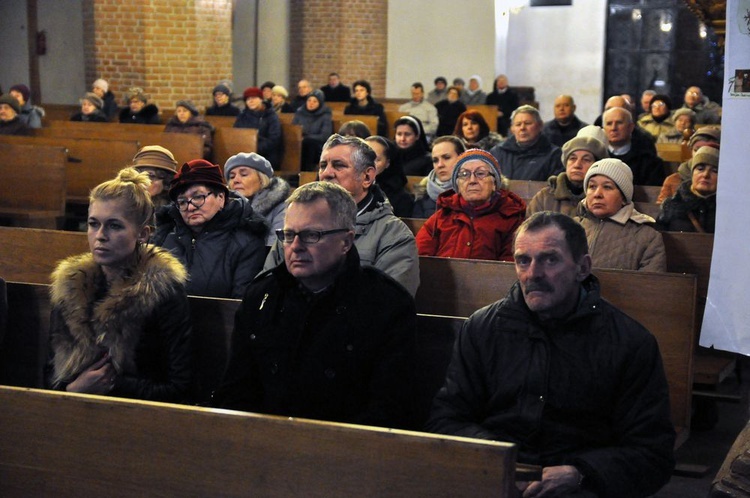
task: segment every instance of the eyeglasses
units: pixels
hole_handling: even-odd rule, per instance
[[[207,197],[211,195],[215,195],[214,192],[210,192],[207,194],[202,194],[194,195],[191,199],[183,198],[178,198],[175,203],[180,211],[185,211],[188,209],[188,205],[191,204],[196,208],[202,207],[205,203]]]
[[[338,228],[340,229],[335,229],[323,231],[311,230],[304,230],[297,232],[290,230],[276,229],[276,235],[279,241],[286,244],[292,244],[296,236],[299,236],[301,244],[314,244],[320,241],[321,237],[331,234],[350,231],[348,228]]]
[[[478,181],[482,181],[486,178],[491,177],[495,177],[495,174],[487,170],[478,170],[473,172],[465,169],[461,169],[457,174],[457,179],[463,181],[470,180],[472,174]]]

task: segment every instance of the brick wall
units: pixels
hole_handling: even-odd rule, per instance
[[[315,88],[327,84],[327,75],[331,72],[338,72],[343,82],[349,86],[357,79],[365,79],[371,83],[373,95],[376,99],[385,95],[387,47],[388,0],[290,0],[290,27],[290,93],[296,94],[296,82],[303,78],[309,79]]]
[[[231,16],[233,3],[229,0],[83,0],[85,70],[88,84],[100,77],[106,79],[120,102],[129,87],[136,86],[143,88],[150,101],[161,108],[173,108],[178,99],[189,99],[201,108],[211,104],[211,90],[219,80],[232,78]]]

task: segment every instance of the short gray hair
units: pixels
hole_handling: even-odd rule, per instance
[[[350,146],[352,150],[350,158],[353,164],[355,171],[359,174],[363,174],[367,168],[375,168],[376,153],[366,141],[358,137],[348,136],[344,136],[337,134],[333,134],[328,138],[323,147],[323,151],[339,146]]]
[[[631,113],[628,109],[621,107],[613,107],[606,110],[602,115],[602,123],[606,119],[606,115],[614,111],[618,111],[624,113],[626,120],[628,124],[633,124],[633,118]]]
[[[323,198],[326,201],[333,216],[335,224],[338,228],[345,228],[351,230],[355,228],[357,210],[356,203],[350,193],[340,185],[328,182],[316,181],[298,187],[285,202],[288,207],[293,203],[308,204]]]
[[[516,115],[521,113],[525,113],[530,114],[534,117],[535,121],[541,125],[543,125],[543,121],[539,112],[536,108],[530,105],[521,105],[516,109],[512,112],[510,119],[511,123],[513,122]]]

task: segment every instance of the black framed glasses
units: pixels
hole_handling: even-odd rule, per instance
[[[495,178],[495,174],[490,171],[481,169],[473,172],[465,169],[461,169],[457,174],[457,178],[460,180],[465,181],[470,179],[472,175],[479,181],[482,181],[486,178],[491,177]]]
[[[175,202],[180,211],[185,211],[188,209],[188,205],[191,204],[196,208],[202,207],[205,204],[207,196],[214,195],[214,192],[210,192],[207,194],[201,194],[195,195],[191,198],[178,198]]]
[[[314,244],[320,241],[321,237],[331,234],[350,231],[348,228],[338,228],[340,229],[335,229],[323,231],[311,230],[304,230],[297,232],[290,230],[276,229],[276,235],[279,241],[286,244],[290,244],[294,242],[295,237],[299,236],[300,240],[303,244]]]

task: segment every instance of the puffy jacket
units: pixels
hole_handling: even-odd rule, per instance
[[[271,108],[266,108],[261,111],[253,111],[246,107],[237,117],[233,127],[238,128],[252,128],[258,130],[257,139],[257,153],[261,155],[269,161],[276,168],[280,167],[283,152],[283,148],[281,124],[277,115]]]
[[[284,201],[288,198],[291,192],[291,187],[283,178],[277,177],[272,177],[267,187],[260,190],[253,195],[250,199],[251,205],[256,214],[262,216],[265,220],[269,228],[266,238],[265,246],[272,246],[276,239],[275,230],[283,228],[286,205]]]
[[[253,211],[249,201],[235,193],[230,193],[224,208],[205,224],[202,231],[196,235],[184,222],[177,207],[173,205],[166,206],[157,212],[157,230],[152,242],[171,251],[188,268],[189,276],[187,290],[190,295],[229,298],[241,298],[247,286],[261,269],[266,254],[265,241],[267,227],[264,221]]]
[[[469,318],[458,335],[444,385],[436,395],[426,430],[443,434],[517,443],[519,462],[544,466],[573,465],[585,475],[589,487],[599,496],[615,498],[649,497],[669,481],[674,462],[673,449],[675,433],[671,422],[668,387],[656,340],[645,328],[601,298],[597,279],[592,274],[583,283],[578,307],[569,315],[559,320],[542,322],[526,306],[519,283],[514,284],[504,299],[479,310]]]
[[[564,170],[561,158],[561,149],[550,142],[546,136],[540,135],[536,143],[529,147],[521,147],[517,142],[514,136],[511,136],[502,143],[492,148],[490,152],[498,161],[503,175],[510,179],[522,180],[545,181],[551,176],[556,175]]]
[[[514,193],[506,190],[500,190],[494,194],[487,204],[474,211],[459,195],[450,190],[438,196],[437,204],[438,209],[423,225],[416,237],[419,255],[471,259],[500,260],[513,261],[512,242],[515,231],[524,219],[526,203]]]
[[[715,229],[716,207],[716,195],[705,197],[700,196],[691,191],[692,180],[687,180],[680,185],[676,194],[662,203],[661,210],[657,222],[664,230],[694,232],[699,231],[691,220],[691,216],[700,227],[702,232],[714,233]]]
[[[553,176],[548,179],[548,185],[535,194],[533,198],[529,201],[527,208],[526,215],[528,217],[537,212],[544,211],[550,211],[559,212],[571,217],[575,217],[577,212],[578,205],[585,196],[584,187],[579,187],[580,192],[574,193],[571,189],[572,186],[567,177],[567,173],[563,172],[556,176]]]
[[[323,143],[331,136],[333,127],[332,120],[332,111],[328,106],[321,104],[319,108],[312,112],[308,111],[305,105],[296,110],[292,123],[302,126],[302,133],[304,138],[315,140]]]

